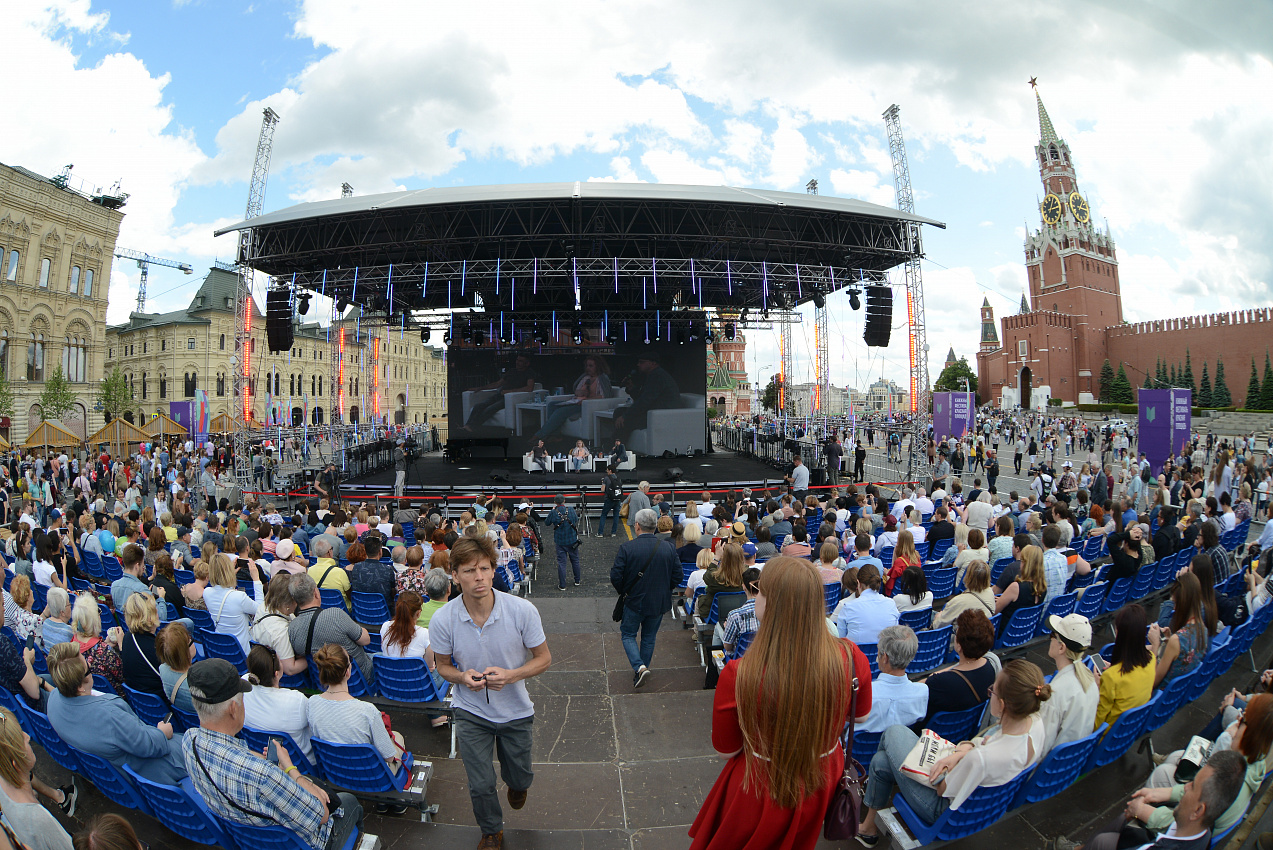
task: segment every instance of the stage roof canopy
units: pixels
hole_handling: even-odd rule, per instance
[[[922,253],[917,225],[946,226],[939,222],[855,199],[734,187],[579,182],[426,189],[300,204],[221,229],[218,234],[251,228],[250,264],[285,284],[296,284],[376,311],[481,309],[486,312],[571,310],[644,312],[703,307],[783,309],[844,288],[883,282],[886,271]]]

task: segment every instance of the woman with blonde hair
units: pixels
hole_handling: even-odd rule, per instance
[[[689,831],[695,848],[779,847],[806,850],[815,846],[837,781],[843,771],[844,753],[839,740],[852,710],[858,721],[865,720],[871,705],[871,684],[868,660],[854,645],[831,636],[826,627],[823,588],[816,572],[807,561],[781,556],[771,559],[761,573],[755,604],[760,627],[745,656],[724,666],[713,700],[712,745],[727,761]]]
[[[702,521],[699,513],[697,500],[687,500],[685,510],[681,517],[681,525],[686,526],[691,522],[698,526],[700,531],[702,530]]]
[[[1035,546],[1030,545],[1021,550],[1021,567],[1015,579],[996,600],[995,607],[996,613],[1003,613],[1000,629],[1009,621],[1017,609],[1032,607],[1040,603],[1046,594],[1046,577],[1044,571],[1042,550]]]
[[[704,579],[705,592],[698,600],[697,611],[701,617],[706,617],[710,611],[713,600],[718,593],[743,592],[742,572],[746,569],[745,558],[741,547],[733,544],[726,544],[720,547],[720,561],[714,568],[707,570]],[[721,616],[719,620],[723,621],[725,617]]]
[[[184,601],[184,607],[202,610],[207,610],[204,594],[209,584],[211,565],[218,554],[214,542],[208,542],[203,545],[201,552],[201,558],[193,565],[192,570],[195,580],[191,583],[183,586],[181,590]]]
[[[108,680],[117,693],[121,693],[124,682],[123,665],[121,653],[123,637],[122,629],[111,627],[105,640],[101,636],[101,615],[96,601],[90,594],[83,594],[76,598],[72,611],[72,622],[75,632],[74,639],[89,668],[91,673],[101,675]]]
[[[251,624],[259,606],[256,600],[264,598],[264,591],[256,561],[248,559],[248,568],[253,585],[254,594],[251,598],[237,586],[235,563],[228,555],[220,554],[214,560],[209,584],[204,593],[204,600],[217,632],[233,636],[239,641],[245,657],[249,650]]]
[[[939,613],[934,616],[932,628],[938,628],[953,623],[964,610],[978,610],[989,619],[994,615],[995,600],[990,582],[990,570],[985,561],[972,561],[965,575],[965,590],[949,599]]]
[[[33,776],[36,759],[29,736],[23,730],[16,717],[6,708],[0,708],[0,808],[15,837],[24,845],[35,850],[72,850],[72,840],[54,816],[40,803],[34,786],[38,785],[45,796],[60,793]],[[73,785],[61,792],[64,802],[57,804],[69,816],[74,814],[75,796]]]

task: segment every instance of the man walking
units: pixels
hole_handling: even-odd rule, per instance
[[[996,482],[1001,470],[996,451],[992,449],[987,451],[987,456],[984,467],[986,472],[988,489],[993,493],[997,493]]]
[[[622,643],[634,672],[634,687],[641,687],[648,679],[657,633],[664,614],[672,608],[672,589],[679,586],[682,576],[679,556],[670,543],[655,537],[658,516],[651,508],[637,512],[636,521],[638,536],[620,546],[611,570],[611,583],[624,599],[620,629]],[[642,633],[639,646],[637,640],[638,629]]]
[[[648,493],[650,485],[648,481],[643,480],[638,485],[638,489],[629,495],[628,500],[629,525],[631,529],[631,537],[635,537],[638,533],[635,518],[639,511],[652,507]]]
[[[622,481],[616,473],[616,464],[612,461],[607,467],[607,471],[602,483],[603,502],[599,524],[595,537],[600,538],[606,536],[604,530],[607,515],[613,512],[611,535],[617,535],[619,524],[619,512],[622,495]]]
[[[577,532],[578,517],[573,507],[566,507],[564,495],[558,494],[555,498],[555,506],[544,521],[553,528],[559,579],[559,591],[566,590],[567,572],[567,557],[573,565],[574,585],[579,586],[581,582],[581,573],[579,553],[579,540]]]
[[[497,747],[502,777],[508,786],[507,801],[515,811],[524,807],[534,775],[532,765],[532,729],[535,712],[524,681],[545,671],[552,662],[538,610],[526,600],[493,589],[497,552],[489,538],[460,538],[451,550],[451,565],[462,592],[435,613],[430,624],[430,642],[437,657],[437,668],[446,680],[458,686],[453,690],[458,748],[465,767],[475,818],[482,833],[479,850],[499,850],[503,845],[503,824],[492,755]]]

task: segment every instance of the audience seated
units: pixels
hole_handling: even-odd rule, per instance
[[[940,612],[934,618],[933,627],[938,628],[952,623],[966,610],[978,611],[989,620],[995,613],[995,599],[990,588],[990,569],[984,560],[977,560],[970,563],[965,575],[965,590],[957,594],[947,601]]]
[[[915,547],[915,539],[911,530],[899,532],[893,560],[884,579],[884,586],[885,592],[892,595],[896,581],[908,567],[922,567],[922,562]]]
[[[1038,547],[1030,545],[1021,550],[1020,557],[1021,568],[1012,582],[1007,584],[1002,594],[997,597],[995,604],[996,613],[1002,613],[1000,633],[1018,609],[1027,608],[1040,604],[1044,598],[1047,590],[1047,583],[1044,571],[1044,554]]]
[[[717,593],[735,593],[743,591],[742,576],[745,566],[745,561],[741,547],[729,544],[720,547],[719,564],[707,570],[704,576],[704,592],[697,602],[697,615],[705,620],[709,614],[713,600]],[[729,612],[718,610],[719,616],[724,616]],[[743,603],[738,602],[733,607]]]
[[[1165,633],[1157,623],[1150,626],[1148,636],[1151,649],[1158,658],[1155,675],[1155,686],[1175,677],[1190,672],[1200,664],[1209,647],[1209,637],[1202,605],[1202,593],[1198,578],[1191,572],[1185,572],[1177,578],[1172,594],[1175,609],[1169,630]]]
[[[428,628],[434,615],[439,610],[449,601],[452,590],[452,582],[446,571],[439,566],[434,566],[425,574],[424,583],[424,596],[427,600],[423,605],[417,620],[417,624],[423,627]],[[447,558],[438,558],[435,552],[435,557],[430,562],[440,564],[448,560]]]
[[[995,635],[990,620],[971,608],[961,613],[955,622],[952,638],[952,645],[958,659],[955,665],[930,675],[925,681],[930,692],[925,723],[937,712],[963,711],[985,702],[998,670],[998,658],[989,654],[994,644]]]
[[[123,663],[121,653],[124,632],[117,627],[112,627],[105,639],[101,637],[101,615],[96,600],[89,594],[80,594],[73,607],[72,620],[75,631],[75,639],[91,673],[104,676],[118,693],[122,693],[123,677]]]
[[[236,737],[244,725],[244,694],[255,687],[242,679],[228,661],[213,658],[198,662],[191,669],[190,688],[201,726],[188,731],[183,739],[183,751],[193,784],[211,810],[226,822],[263,826],[286,825],[310,848],[341,847],[362,828],[362,809],[354,795],[342,792],[333,798],[295,768],[285,748],[277,747],[279,761],[276,765],[249,750],[245,741]]]
[[[713,646],[721,646],[726,653],[732,653],[740,637],[749,633],[754,635],[758,628],[758,621],[755,611],[755,599],[757,595],[761,571],[754,567],[749,567],[742,573],[742,581],[747,601],[728,614],[727,618],[718,622],[714,630]]]
[[[1051,690],[1037,665],[1022,659],[1007,662],[996,678],[990,694],[990,711],[999,721],[998,728],[970,742],[960,742],[955,752],[939,761],[935,767],[935,775],[945,777],[933,785],[905,776],[901,770],[902,763],[918,739],[917,735],[905,726],[895,725],[885,730],[879,749],[871,761],[863,802],[868,812],[859,827],[858,839],[866,846],[872,847],[879,841],[876,813],[891,804],[894,785],[921,818],[931,824],[948,808],[958,809],[978,787],[1003,785],[1040,760],[1045,736],[1043,722],[1039,714],[1040,706],[1050,698]]]
[[[34,597],[29,579],[26,575],[18,574],[12,580],[9,590],[4,591],[5,622],[18,638],[24,641],[29,634],[36,633],[41,624],[41,615],[33,611]]]
[[[1092,673],[1084,662],[1084,657],[1091,644],[1092,628],[1087,618],[1074,612],[1064,617],[1049,616],[1047,626],[1051,633],[1047,654],[1056,663],[1057,671],[1051,681],[1052,696],[1044,706],[1042,713],[1045,725],[1045,742],[1043,753],[1049,752],[1053,747],[1073,742],[1087,736],[1093,730],[1100,694]]]
[[[290,736],[303,754],[309,759],[313,759],[307,712],[307,697],[298,690],[280,687],[283,672],[276,652],[270,645],[256,644],[248,655],[248,681],[253,685],[252,690],[243,695],[244,709],[244,725],[260,731],[285,733]]]
[[[881,672],[872,684],[872,702],[870,714],[856,729],[862,732],[882,732],[894,725],[912,726],[922,720],[928,714],[929,689],[924,683],[910,681],[905,670],[914,658],[918,648],[918,640],[914,631],[905,626],[895,625],[881,630],[878,637],[877,664]]]
[[[306,658],[318,647],[333,643],[340,644],[357,664],[369,687],[375,682],[371,661],[363,648],[371,642],[367,630],[355,623],[343,608],[321,608],[321,597],[313,578],[306,574],[292,576],[289,582],[289,593],[296,607],[295,616],[287,628],[294,653],[298,658]]]
[[[288,591],[291,574],[280,572],[274,575],[266,587],[264,601],[257,611],[251,630],[251,638],[257,643],[266,645],[272,648],[285,675],[296,675],[307,669],[308,663],[305,658],[295,656],[289,633],[289,627],[296,606]]]
[[[425,557],[426,553],[423,547],[416,545],[405,549],[404,554],[404,568],[396,573],[395,582],[396,592],[399,594],[410,589],[423,597],[428,597],[425,581],[429,570]]]
[[[1121,607],[1114,618],[1115,639],[1109,666],[1102,670],[1099,682],[1099,701],[1093,729],[1104,723],[1113,725],[1123,712],[1143,705],[1151,698],[1155,679],[1155,660],[1147,644],[1147,619],[1145,609],[1137,602]]]
[[[54,816],[38,801],[37,791],[53,800],[68,817],[74,814],[76,793],[73,783],[61,789],[54,789],[33,776],[37,760],[31,745],[31,739],[23,730],[16,717],[6,708],[0,708],[0,808],[3,812],[4,820],[18,840],[32,850],[65,850],[72,847],[71,839]]]
[[[72,747],[99,756],[120,768],[126,765],[145,778],[161,784],[176,785],[187,776],[179,737],[174,737],[172,723],[162,722],[156,727],[148,726],[140,720],[122,697],[112,694],[93,694],[93,677],[74,643],[65,643],[54,647],[48,658],[50,674],[57,689],[49,698],[47,715],[51,724],[61,739]]]
[[[844,600],[845,604],[838,609],[836,624],[839,636],[850,640],[857,644],[875,644],[881,630],[899,622],[899,611],[892,601],[881,594],[882,582],[880,572],[873,564],[866,564],[857,571],[858,596]]]
[[[158,635],[156,641],[156,655],[161,662],[160,673],[168,703],[181,710],[193,713],[194,709],[190,697],[187,681],[189,670],[193,661],[194,641],[184,626],[179,622],[166,626]]]
[[[74,630],[70,623],[72,610],[69,595],[65,589],[54,587],[47,592],[44,619],[40,632],[40,642],[46,652],[54,645],[72,640],[74,636]]]
[[[236,637],[245,656],[249,650],[251,624],[259,606],[258,601],[263,598],[264,592],[258,568],[255,562],[249,560],[248,569],[253,586],[254,596],[250,596],[237,587],[237,579],[234,563],[227,555],[218,555],[213,564],[210,583],[204,593],[204,600],[217,632]]]
[[[159,669],[160,663],[155,650],[156,635],[159,619],[154,597],[148,593],[131,593],[123,611],[129,632],[123,639],[122,659],[124,684],[136,690],[164,697],[164,688]]]
[[[921,566],[912,566],[903,571],[898,580],[892,600],[900,613],[916,610],[931,609],[933,604],[933,594],[928,589],[926,575]]]

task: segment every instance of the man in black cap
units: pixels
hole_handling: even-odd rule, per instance
[[[281,826],[294,832],[309,848],[342,848],[362,826],[362,807],[353,795],[341,792],[333,801],[324,790],[297,770],[283,745],[276,746],[277,765],[250,750],[246,742],[236,737],[244,725],[243,693],[252,691],[252,685],[241,678],[231,663],[222,659],[207,659],[192,665],[186,681],[201,725],[184,736],[182,747],[188,774],[210,809],[227,822],[259,826]]]

